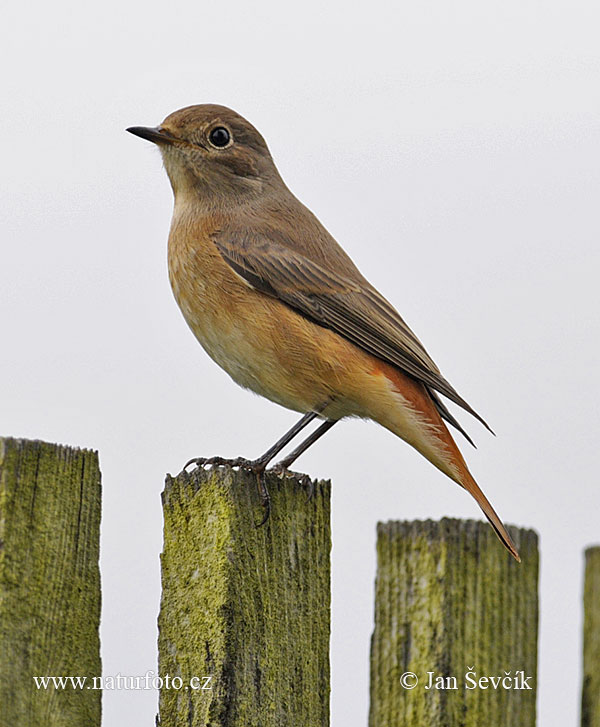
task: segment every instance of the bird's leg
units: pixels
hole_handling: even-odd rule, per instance
[[[264,472],[269,462],[303,429],[325,409],[329,402],[327,402],[304,414],[300,420],[292,427],[271,447],[265,453],[255,460],[250,460],[240,457],[233,459],[228,459],[220,457],[202,458],[194,458],[188,461],[184,467],[184,471],[192,464],[201,467],[206,465],[239,467],[254,472],[257,477],[259,494],[266,514],[257,526],[258,528],[268,520],[270,512],[270,498],[264,478]]]
[[[262,470],[266,469],[267,464],[286,446],[291,442],[293,438],[313,420],[326,406],[322,406],[317,409],[307,413],[271,447],[260,457],[253,462],[259,465]]]
[[[328,431],[329,431],[338,420],[332,420],[330,419],[325,421],[310,435],[297,446],[291,453],[274,465],[272,471],[282,474],[288,472],[291,464],[313,444]],[[309,488],[309,498],[313,497],[313,486],[312,481],[307,477]]]
[[[271,447],[262,455],[258,459],[252,460],[240,457],[233,459],[229,459],[221,457],[199,458],[194,458],[190,460],[185,464],[184,469],[193,464],[197,466],[202,466],[211,465],[220,466],[227,465],[233,467],[238,467],[258,473],[263,472],[270,461],[303,429],[327,406],[323,405],[303,415],[301,419],[291,428]]]
[[[326,420],[308,437],[286,457],[278,462],[272,469],[280,472],[288,469],[291,464],[313,444],[328,431],[329,431],[338,420]]]

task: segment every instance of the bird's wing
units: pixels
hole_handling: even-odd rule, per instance
[[[242,278],[254,288],[281,301],[321,326],[327,327],[369,353],[395,366],[423,384],[431,391],[440,393],[470,413],[491,431],[486,423],[443,377],[437,367],[413,332],[387,300],[365,281],[353,280],[328,269],[290,248],[263,236],[230,233],[223,231],[214,238],[215,244],[226,263]],[[433,399],[439,403],[438,410],[455,427],[458,423],[434,394]]]

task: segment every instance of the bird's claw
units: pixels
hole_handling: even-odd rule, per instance
[[[228,466],[247,470],[258,474],[264,471],[264,465],[258,460],[251,460],[242,457],[232,458],[216,457],[205,458],[201,457],[191,459],[184,465],[183,469],[186,473],[188,466],[193,465],[203,468],[209,466]]]
[[[266,487],[263,482],[262,485],[263,489],[261,489],[261,485],[259,482],[259,490],[261,497],[261,501],[264,511],[263,517],[259,523],[255,524],[255,526],[257,529],[263,526],[268,521],[270,517],[271,509],[270,496]]]
[[[193,458],[185,464],[183,470],[187,473],[187,468],[191,465],[202,468],[209,466],[213,467],[218,466],[226,466],[238,468],[254,473],[257,478],[258,489],[262,505],[264,509],[264,514],[262,520],[255,526],[258,528],[264,525],[268,520],[270,516],[271,507],[270,502],[270,496],[264,479],[265,465],[264,461],[258,460],[251,460],[241,457],[230,459],[216,456],[208,458]]]
[[[284,465],[277,463],[269,471],[274,473],[281,478],[288,477],[292,478],[302,485],[306,487],[308,492],[308,499],[310,500],[313,498],[315,489],[313,480],[306,474],[297,472],[290,470]]]

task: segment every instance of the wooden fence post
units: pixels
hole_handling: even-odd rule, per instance
[[[0,727],[59,727],[100,727],[101,691],[85,688],[37,686],[34,677],[101,676],[98,632],[100,615],[99,536],[101,493],[97,453],[42,442],[0,438]]]
[[[440,522],[389,522],[378,526],[378,569],[376,581],[375,624],[371,647],[370,727],[459,727],[479,727],[484,724],[499,727],[534,727],[536,716],[537,639],[538,617],[538,562],[537,535],[531,530],[509,529],[522,557],[520,565],[506,553],[487,523],[444,519]]]
[[[586,549],[585,556],[584,611],[583,664],[583,678],[581,720],[582,727],[600,727],[600,546]]]
[[[161,559],[163,592],[159,620],[159,673],[163,680],[159,706],[159,724],[163,727],[327,727],[329,719],[330,544],[330,483],[314,482],[314,496],[309,498],[307,488],[294,479],[266,475],[272,502],[271,518],[262,528],[254,526],[262,517],[255,476],[225,467],[168,477],[163,495],[164,517],[164,546]]]

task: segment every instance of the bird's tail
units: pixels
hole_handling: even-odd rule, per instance
[[[459,449],[442,419],[434,402],[423,385],[406,376],[396,368],[379,361],[373,374],[385,376],[392,391],[400,397],[394,406],[382,407],[373,418],[404,439],[418,450],[437,467],[468,491],[475,499],[500,540],[515,559],[520,563],[520,556],[508,532],[492,506],[472,476]]]
[[[508,532],[492,506],[468,470],[465,465],[464,474],[460,483],[475,499],[500,540],[517,562],[522,562],[519,554]]]

